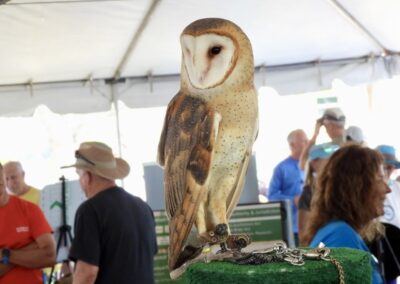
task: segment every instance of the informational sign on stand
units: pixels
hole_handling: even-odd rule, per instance
[[[158,248],[158,252],[155,257],[154,268],[154,275],[156,283],[184,283],[183,281],[177,280],[172,281],[169,276],[168,263],[168,254],[169,236],[169,232],[168,219],[164,211],[158,211],[154,212],[156,227],[157,240]]]
[[[231,233],[236,234],[246,233],[251,236],[252,242],[244,251],[250,251],[264,247],[271,243],[282,240],[292,244],[293,240],[290,220],[286,217],[292,215],[286,210],[290,210],[290,206],[285,202],[272,202],[270,203],[237,206],[231,218],[230,223]],[[168,220],[164,211],[156,211],[155,214],[158,249],[158,253],[155,258],[155,279],[156,283],[183,283],[183,279],[171,280],[169,275],[168,266],[168,247],[169,243],[168,230]]]
[[[54,184],[46,185],[41,192],[40,206],[47,220],[54,231],[54,235],[56,242],[59,240],[60,236],[59,228],[63,225],[62,214],[62,208],[63,204],[62,197],[62,182]],[[73,234],[73,227],[76,210],[82,202],[86,200],[86,198],[80,186],[79,181],[76,180],[72,181],[65,181],[65,201],[66,225],[71,226],[71,234]],[[63,241],[57,255],[57,263],[67,259],[70,243],[67,243],[66,247]]]

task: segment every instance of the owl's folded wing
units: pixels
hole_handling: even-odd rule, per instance
[[[159,145],[158,152],[158,157],[159,163],[165,167],[164,178],[164,184],[166,207],[167,214],[170,219],[170,252],[169,259],[170,269],[175,269],[176,262],[192,227],[198,210],[200,201],[204,197],[205,191],[204,185],[207,179],[209,173],[218,123],[215,123],[215,114],[209,108],[206,103],[200,99],[187,96],[179,93],[169,104]]]

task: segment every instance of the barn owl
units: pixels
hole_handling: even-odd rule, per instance
[[[164,167],[164,183],[166,210],[169,220],[169,235],[170,239],[168,263],[170,272],[200,254],[203,246],[208,245],[220,244],[222,249],[235,249],[246,245],[247,239],[241,239],[231,234],[228,224],[229,219],[239,200],[252,151],[252,147],[258,133],[258,110],[257,95],[253,81],[254,69],[251,43],[242,30],[235,24],[227,20],[215,18],[205,18],[193,22],[184,29],[180,38],[182,52],[181,83],[179,93],[169,102],[158,148],[158,163]],[[235,242],[238,239],[246,243]]]

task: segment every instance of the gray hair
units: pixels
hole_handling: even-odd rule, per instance
[[[17,168],[20,172],[24,172],[24,170],[21,163],[18,161],[10,161],[6,163],[5,162],[4,167],[9,166],[13,166]]]
[[[305,133],[303,129],[296,129],[292,131],[288,134],[287,139],[287,141],[289,144],[293,142],[294,142],[294,139],[295,141],[297,135],[301,133]]]

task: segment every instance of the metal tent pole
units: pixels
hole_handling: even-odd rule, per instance
[[[138,29],[134,35],[128,47],[123,56],[116,69],[114,73],[114,79],[117,80],[121,77],[121,72],[122,74],[123,69],[128,61],[130,56],[137,45],[139,41],[139,39],[141,35],[148,23],[157,6],[160,2],[162,0],[153,0],[142,21]]]
[[[366,35],[368,39],[374,43],[379,49],[381,49],[384,54],[388,54],[391,53],[376,37],[376,36],[369,31],[362,23],[345,8],[339,1],[335,0],[329,0],[338,11],[343,15],[354,25]]]

